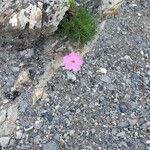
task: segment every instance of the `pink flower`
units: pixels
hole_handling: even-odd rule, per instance
[[[68,55],[64,56],[64,65],[65,69],[70,70],[72,70],[76,72],[80,70],[83,63],[83,59],[82,58],[78,53],[72,52]]]

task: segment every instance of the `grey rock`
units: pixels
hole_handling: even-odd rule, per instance
[[[149,145],[150,145],[150,140],[147,140],[145,143]]]
[[[14,91],[16,90],[19,91],[24,87],[22,86],[26,85],[26,86],[31,84],[32,82],[29,70],[23,70],[23,72],[22,70],[18,76],[18,78],[15,83],[13,88],[10,90]]]
[[[111,82],[111,78],[108,76],[105,75],[101,77],[101,81],[105,82],[110,84]]]
[[[147,132],[150,132],[150,121],[148,121],[142,125],[143,130]]]
[[[128,121],[121,121],[123,122],[119,122],[118,127],[123,128],[128,128],[130,125]]]
[[[127,147],[127,146],[126,142],[122,141],[117,145],[120,147]]]
[[[19,111],[21,112],[25,112],[26,108],[28,107],[28,103],[24,100],[22,100],[19,104]]]
[[[45,113],[44,114],[43,112],[42,117],[48,121],[49,123],[49,124],[53,121],[53,117],[55,117],[51,114],[53,113],[47,112]]]
[[[113,84],[109,84],[108,88],[107,86],[108,90],[113,91],[114,89],[114,85]]]
[[[129,121],[132,126],[137,125],[135,124],[139,121],[136,119],[132,119],[128,118],[127,120]]]
[[[37,120],[36,122],[35,120],[34,128],[36,129],[40,129],[41,128],[43,124],[43,120]]]
[[[19,67],[14,66],[10,67],[10,68],[14,73],[19,71],[21,69]]]
[[[58,150],[58,144],[56,142],[52,141],[50,141],[50,142],[43,146],[43,150]]]
[[[128,108],[128,107],[125,102],[121,102],[119,105],[119,109],[121,113],[123,113],[127,112]]]
[[[117,129],[113,128],[112,130],[112,134],[115,135],[117,133]]]
[[[16,126],[15,122],[16,122],[18,111],[18,107],[17,109],[18,105],[16,104],[15,104],[11,106],[7,109],[7,120],[2,123],[4,124],[0,125],[0,136],[5,136],[11,134],[14,130]]]
[[[41,33],[46,36],[51,34],[55,32],[60,22],[63,18],[65,14],[69,7],[68,1],[66,0],[46,0],[42,2],[39,0],[26,0],[22,2],[22,0],[16,0],[14,1],[1,1],[0,4],[0,26],[1,24],[0,33],[0,40],[4,38],[2,37],[5,36],[5,40],[14,44],[15,45],[22,44],[21,49],[24,49],[28,47],[32,47],[33,41],[34,41],[39,37]],[[28,31],[24,30],[24,29],[28,28]],[[14,40],[9,40],[12,38]],[[45,15],[42,14],[44,13]]]
[[[7,147],[7,146],[9,142],[11,137],[0,137],[0,145],[3,147]]]
[[[6,110],[1,110],[0,113],[0,124],[1,124],[5,121],[7,112]]]
[[[13,86],[13,85],[15,81],[14,76],[10,76],[6,78],[7,84],[6,82],[7,86]]]
[[[34,54],[34,49],[32,47],[31,49],[27,49],[23,51],[20,51],[20,55],[25,57],[26,58],[31,58]]]
[[[119,133],[115,136],[119,137],[124,138],[126,134],[125,133],[124,131],[123,131]]]
[[[20,97],[21,92],[19,92],[15,90],[14,91],[6,92],[4,92],[6,98],[12,100],[12,101],[15,100],[19,95]]]
[[[54,137],[55,140],[59,140],[60,137],[59,134],[56,133]]]
[[[22,135],[22,131],[20,130],[18,131],[16,131],[16,137],[15,138],[17,139],[21,139],[23,134]]]
[[[76,77],[75,74],[74,74],[71,72],[67,72],[67,79],[73,81],[73,82],[76,81]]]

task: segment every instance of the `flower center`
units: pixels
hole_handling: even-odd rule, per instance
[[[75,60],[70,61],[73,63],[75,63]]]

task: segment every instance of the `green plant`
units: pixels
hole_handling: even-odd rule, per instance
[[[76,7],[76,3],[75,0],[69,0],[68,2],[70,9],[75,8]]]
[[[70,39],[77,41],[82,44],[86,44],[89,40],[91,40],[94,35],[96,31],[96,24],[94,19],[86,8],[81,7],[77,7],[74,0],[70,0],[70,8],[66,13],[65,17],[64,18],[60,23],[58,27],[58,29],[56,33],[60,35],[58,36],[66,36]]]

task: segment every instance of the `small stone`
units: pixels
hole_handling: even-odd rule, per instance
[[[71,135],[69,136],[73,136],[75,132],[75,130],[71,130],[69,134]]]
[[[56,133],[54,137],[55,140],[59,140],[60,137],[59,134]]]
[[[126,134],[125,133],[123,130],[122,132],[118,133],[117,136],[118,137],[124,138]]]
[[[127,144],[123,141],[122,141],[117,145],[120,147],[127,147]]]
[[[141,13],[137,13],[137,14],[140,18],[142,15]]]
[[[117,129],[113,128],[112,131],[113,136],[114,135],[117,134]]]
[[[111,78],[105,75],[103,77],[102,75],[101,81],[108,83],[111,83]]]
[[[128,108],[125,102],[123,102],[119,104],[119,109],[121,113],[123,113],[127,112]]]
[[[53,119],[53,115],[51,113],[47,112],[43,114],[42,113],[42,117],[43,117],[50,123],[51,123]]]
[[[150,145],[150,140],[147,140],[145,143],[149,145]]]
[[[127,120],[129,121],[132,126],[136,125],[137,121],[137,119],[132,119],[128,118]]]
[[[8,99],[4,99],[3,102],[3,104],[5,104],[9,102],[9,100]]]
[[[130,125],[128,121],[122,121],[124,122],[119,122],[118,127],[123,128],[128,128]]]
[[[144,131],[150,133],[150,121],[146,121],[148,122],[144,123],[142,127]]]
[[[27,49],[23,51],[20,51],[20,55],[25,57],[26,58],[30,58],[34,55],[34,51],[32,47],[31,49]]]
[[[21,69],[18,67],[11,66],[13,67],[10,68],[14,73],[19,71]]]
[[[58,150],[58,145],[55,143],[57,142],[51,141],[50,142],[43,146],[43,150]]]
[[[11,99],[9,100],[14,100],[19,96],[20,96],[21,93],[19,91],[13,90],[15,91],[8,92],[4,92],[6,98]]]
[[[19,105],[16,104],[12,105],[8,108],[7,108],[6,112],[7,110],[7,116],[6,114],[7,118],[3,123],[4,124],[0,125],[0,138],[2,136],[6,136],[12,133],[14,130],[16,126],[15,122],[16,122],[18,110],[18,106]]]
[[[9,142],[11,137],[1,137],[0,140],[0,145],[3,147],[7,147],[7,146]]]
[[[124,57],[125,60],[132,60],[130,56],[126,55]]]
[[[16,131],[16,139],[21,139],[22,137],[22,131],[20,130],[18,131]]]
[[[93,134],[97,131],[94,129],[95,128],[91,129],[92,134]]]
[[[107,86],[108,90],[113,91],[115,87],[114,86],[113,84],[109,84],[108,88]]]
[[[67,72],[67,79],[73,81],[73,82],[76,81],[76,76],[71,72]]]
[[[23,70],[19,75],[17,80],[13,88],[12,87],[12,91],[16,90],[19,91],[22,89],[24,85],[29,85],[33,82],[32,81],[30,77],[30,73],[29,70]]]
[[[140,53],[143,57],[144,55],[144,53],[141,49]]]
[[[32,96],[33,104],[34,106],[38,100],[43,99],[47,99],[48,95],[44,87],[40,87],[40,88],[35,89]]]
[[[13,85],[15,81],[14,76],[10,76],[6,78],[6,85],[9,86],[13,86]]]
[[[27,132],[33,129],[33,126],[29,126],[31,127],[25,127],[24,130],[25,131]]]
[[[25,112],[27,107],[28,107],[28,105],[27,101],[23,101],[25,100],[21,101],[20,100],[19,107],[19,111],[21,112]]]
[[[97,74],[98,73],[106,74],[107,72],[108,71],[104,68],[100,68],[97,70]]]
[[[34,129],[35,128],[36,129],[40,129],[41,128],[43,124],[43,120],[37,120],[39,121],[35,121]]]
[[[1,124],[5,121],[7,112],[6,110],[1,110],[0,113],[0,124]]]

